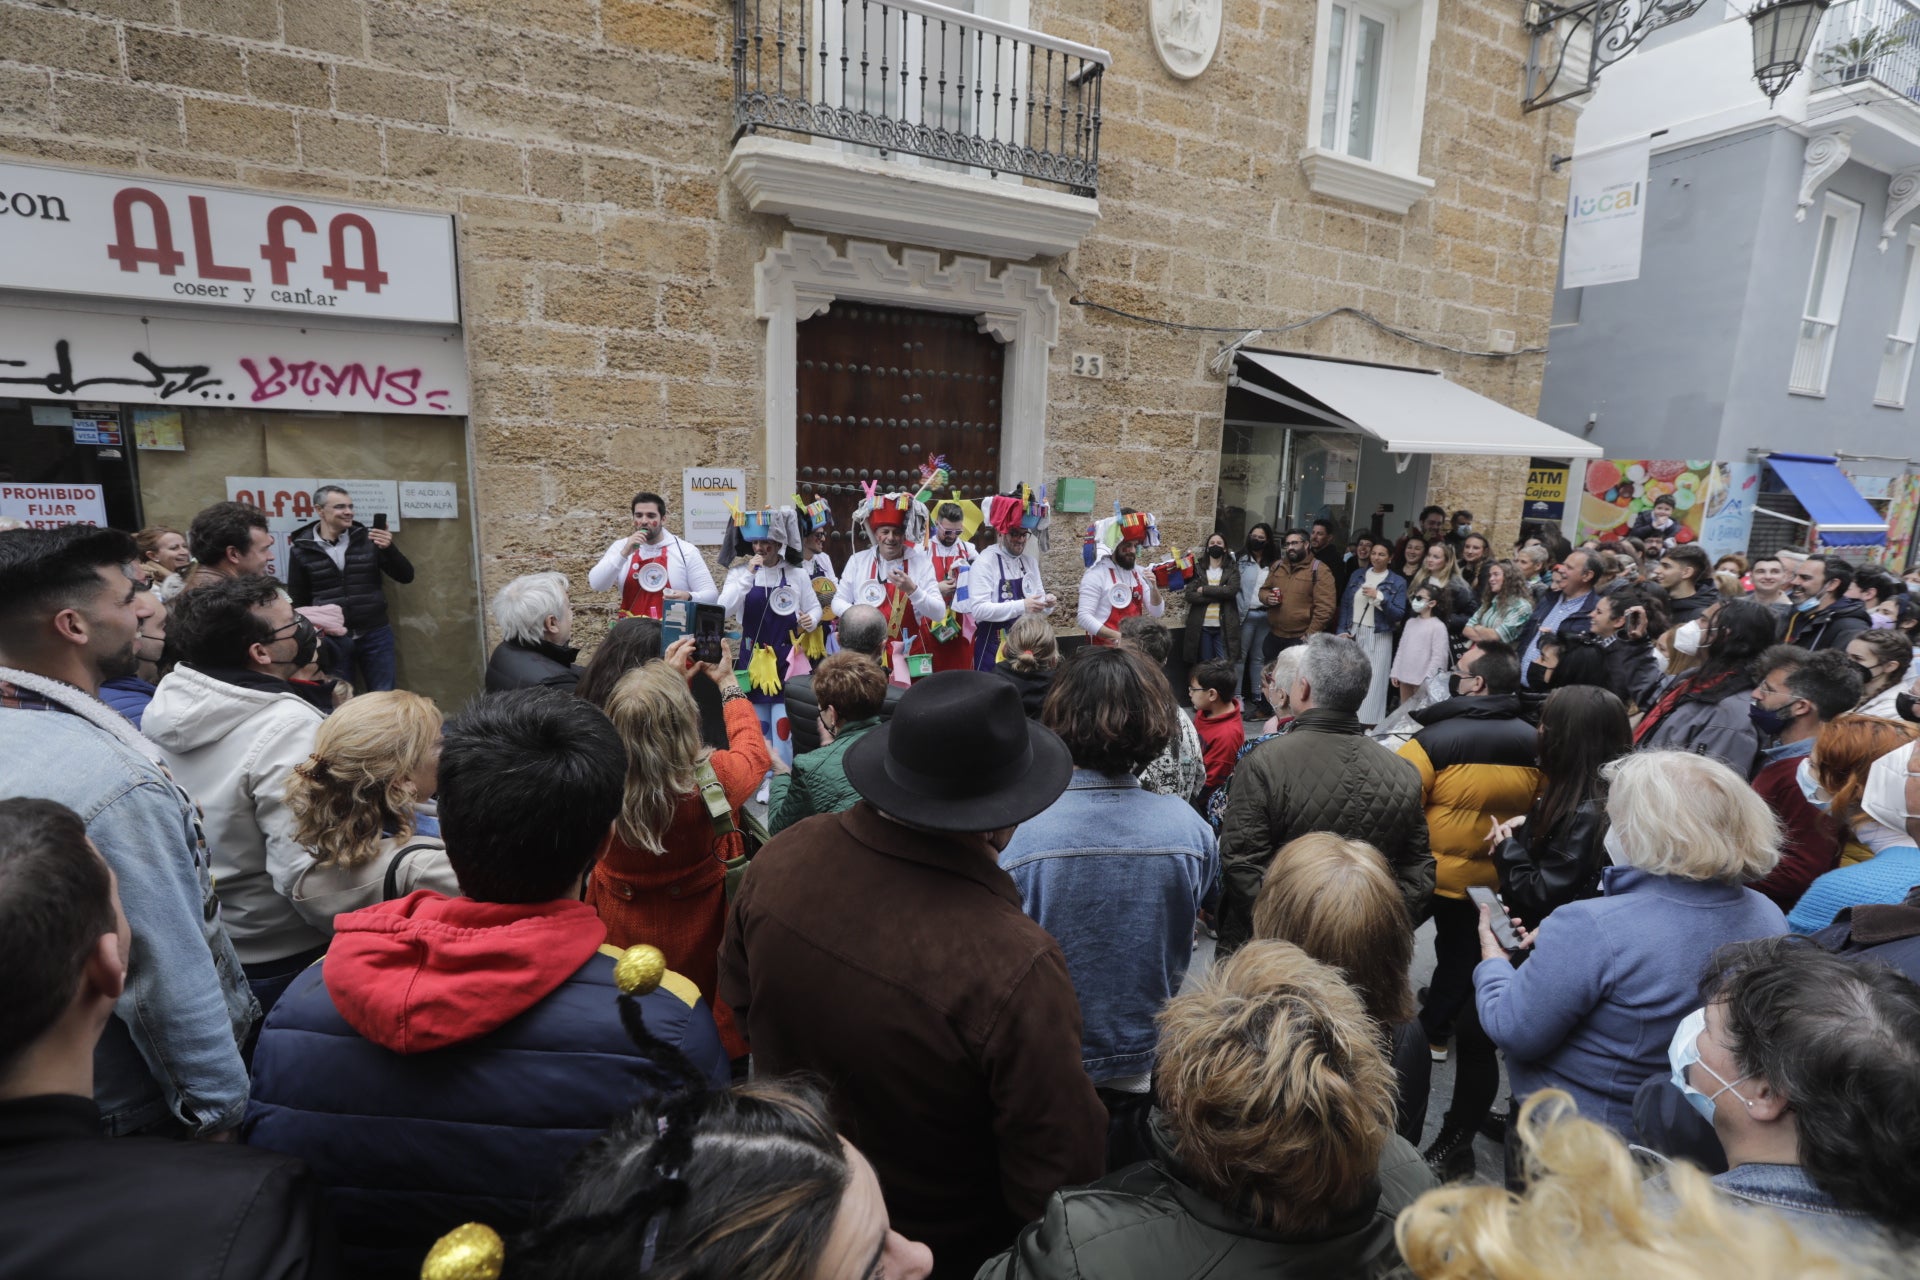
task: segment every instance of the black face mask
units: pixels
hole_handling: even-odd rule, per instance
[[[1916,699],[1909,693],[1903,692],[1896,695],[1895,700],[1896,714],[1902,719],[1911,723],[1920,724],[1920,707],[1916,703]]]
[[[316,627],[303,615],[297,615],[292,638],[297,643],[292,665],[296,671],[303,669],[312,662],[316,654],[319,636]]]
[[[1207,552],[1210,559],[1222,559],[1225,555],[1225,548],[1217,545],[1211,545],[1207,548]]]
[[[1536,661],[1529,664],[1527,680],[1528,687],[1535,690],[1545,689],[1549,684],[1553,670]]]

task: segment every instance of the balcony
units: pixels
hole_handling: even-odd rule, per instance
[[[1815,89],[1874,84],[1909,102],[1920,104],[1920,9],[1901,0],[1843,0],[1829,9],[1815,45]]]
[[[782,214],[799,226],[1020,259],[1067,252],[1097,220],[1102,76],[1111,59],[1106,52],[928,0],[734,0],[735,142],[727,173],[755,211]]]
[[[1789,380],[1789,393],[1816,396],[1825,396],[1832,355],[1832,339],[1836,324],[1807,316],[1802,320]]]

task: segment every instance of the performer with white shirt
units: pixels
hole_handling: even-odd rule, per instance
[[[685,600],[713,604],[719,596],[710,571],[699,549],[665,529],[666,502],[658,494],[640,492],[631,503],[634,532],[615,541],[589,573],[589,586],[595,591],[620,590],[621,599],[620,617],[662,617],[664,602]]]
[[[929,523],[926,508],[905,494],[876,495],[872,488],[854,514],[856,528],[865,530],[872,545],[853,554],[843,568],[832,607],[837,617],[858,603],[878,607],[888,621],[887,665],[892,669],[896,645],[918,639],[918,622],[920,618],[940,619],[948,610],[926,551],[908,546],[914,533],[924,540]],[[902,682],[896,670],[895,683]]]
[[[820,624],[827,629],[822,655],[838,651],[837,639],[834,635],[832,601],[838,590],[838,576],[826,551],[827,533],[834,523],[831,508],[827,500],[819,498],[809,504],[795,494],[795,507],[802,532],[801,565],[808,573],[812,589],[821,608]]]
[[[976,670],[991,671],[999,659],[1001,638],[1014,621],[1027,613],[1043,613],[1052,609],[1054,601],[1044,590],[1037,558],[1027,551],[1031,531],[1016,522],[1000,532],[998,542],[977,555],[968,577],[966,598],[954,606],[970,615],[975,627],[973,663]]]
[[[941,502],[934,511],[933,535],[925,546],[938,589],[948,609],[954,613],[961,632],[948,640],[939,640],[933,635],[932,626],[941,619],[920,617],[920,649],[931,654],[933,671],[964,670],[973,667],[973,624],[954,603],[958,590],[961,565],[973,566],[979,554],[965,538],[965,514],[956,502]]]
[[[811,632],[820,624],[821,608],[802,560],[800,526],[792,507],[773,511],[757,511],[737,518],[728,535],[751,545],[752,558],[732,566],[719,593],[718,605],[741,620],[741,649],[738,660],[754,684],[747,693],[761,719],[762,729],[774,757],[790,766],[792,751],[784,701],[779,692],[796,637]]]
[[[1081,580],[1076,619],[1093,644],[1112,646],[1119,644],[1119,627],[1126,618],[1138,616],[1163,617],[1166,603],[1157,591],[1150,572],[1136,564],[1139,547],[1160,545],[1153,515],[1127,510],[1096,523],[1092,545],[1094,560]]]

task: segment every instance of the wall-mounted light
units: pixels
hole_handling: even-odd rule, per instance
[[[1762,91],[1772,103],[1805,65],[1821,17],[1829,7],[1831,0],[1763,0],[1748,16],[1752,29],[1754,76]]]

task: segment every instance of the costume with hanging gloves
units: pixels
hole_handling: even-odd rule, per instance
[[[927,507],[906,493],[879,494],[875,481],[864,484],[865,497],[852,516],[857,531],[866,533],[869,545],[848,558],[831,608],[838,617],[858,603],[879,608],[888,621],[887,664],[893,673],[893,683],[908,684],[904,655],[909,647],[919,653],[918,620],[944,618],[948,605],[924,547],[931,524]],[[889,528],[900,531],[899,556],[883,557],[877,531]]]
[[[817,632],[822,609],[806,569],[799,564],[803,542],[800,520],[793,507],[748,511],[734,510],[722,556],[723,564],[746,554],[746,562],[731,564],[718,601],[723,609],[740,618],[742,651],[736,658],[748,675],[749,693],[771,751],[784,762],[791,764],[791,738],[781,693],[792,652],[803,636]],[[752,547],[759,542],[773,542],[781,550],[778,562],[770,567]]]
[[[997,543],[978,555],[970,571],[964,592],[956,595],[954,609],[970,616],[974,627],[973,664],[976,670],[991,671],[1004,657],[1003,638],[1007,629],[1029,610],[1028,600],[1050,610],[1056,601],[1044,591],[1038,560],[1031,548],[1031,536],[1044,530],[1051,514],[1045,499],[1023,483],[1011,494],[993,496],[985,501],[986,520],[1000,537]],[[1025,530],[1030,542],[1019,554],[1012,551],[1007,539]]]
[[[1083,548],[1083,561],[1089,566],[1081,581],[1076,619],[1093,644],[1111,646],[1118,644],[1117,633],[1123,621],[1134,616],[1162,617],[1166,604],[1155,587],[1152,572],[1136,563],[1137,549],[1162,545],[1153,514],[1122,510],[1116,502],[1115,515],[1096,522],[1088,531]]]

